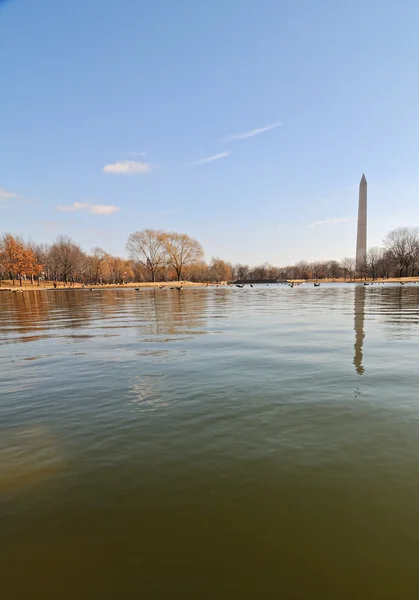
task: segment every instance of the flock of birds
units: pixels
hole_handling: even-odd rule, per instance
[[[158,287],[161,289],[166,289],[182,291],[183,287],[182,285],[174,286],[165,286],[163,285]],[[291,288],[297,287],[301,285],[305,285],[305,282],[290,282],[286,284],[281,284],[277,283],[276,285],[286,285]],[[385,285],[386,282],[364,282],[363,285],[366,286],[381,285]],[[417,284],[419,281],[400,281],[401,285],[413,284]],[[10,291],[18,293],[23,293],[23,289],[14,289]],[[235,287],[240,288],[244,288],[246,284],[235,284]],[[313,287],[320,287],[320,282],[315,282]],[[86,288],[89,292],[93,292],[95,288]],[[254,283],[247,284],[252,288],[254,287]],[[141,288],[137,287],[134,291],[141,291]],[[265,284],[266,288],[273,284]],[[219,285],[215,286],[219,288]],[[229,285],[228,287],[233,287]],[[82,288],[85,288],[83,285]]]
[[[386,282],[364,282],[364,286],[375,285],[385,285]],[[401,286],[402,285],[406,285],[410,283],[415,284],[419,283],[417,282],[419,281],[410,281],[412,282],[406,281],[400,281]]]
[[[281,284],[293,288],[302,285],[306,285],[306,282],[290,282],[286,284]],[[381,285],[385,285],[386,282],[380,282],[364,282],[363,285],[366,286]],[[417,284],[419,281],[400,281],[401,285],[413,284]],[[235,287],[240,288],[244,288],[246,284],[236,284]],[[320,287],[320,282],[314,282],[314,287]],[[268,287],[273,284],[264,284]],[[253,284],[248,284],[252,287],[253,287]],[[278,282],[276,285],[280,285]]]

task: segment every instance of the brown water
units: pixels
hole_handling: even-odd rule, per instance
[[[231,289],[79,291],[0,294],[0,561],[1,599],[129,599],[133,598],[226,599],[416,599],[419,595],[419,396],[418,392],[419,286],[302,286],[295,289],[279,286]]]

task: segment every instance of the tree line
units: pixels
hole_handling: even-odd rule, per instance
[[[123,284],[131,282],[186,280],[201,282],[227,280],[232,274],[227,262],[214,258],[208,265],[204,260],[204,252],[200,243],[189,235],[181,233],[147,229],[130,234],[127,244],[128,259],[111,255],[102,248],[96,247],[89,253],[84,252],[80,246],[67,236],[61,235],[51,244],[43,244],[32,241],[26,242],[18,237],[5,233],[0,240],[0,281],[9,280],[13,283],[27,281],[35,282],[39,285],[42,280],[63,282],[70,285],[75,283],[96,284]]]
[[[364,264],[355,271],[355,259],[346,257],[339,261],[334,260],[310,262],[301,261],[293,265],[278,267],[266,263],[256,266],[238,263],[234,264],[216,257],[208,263],[204,261],[204,252],[200,243],[188,234],[150,229],[136,231],[129,236],[126,247],[129,258],[115,257],[97,246],[89,253],[84,252],[80,246],[67,236],[61,235],[51,244],[40,244],[32,241],[26,242],[18,237],[5,233],[0,240],[0,280],[19,281],[21,286],[24,280],[38,283],[43,280],[63,282],[67,284],[79,283],[94,284],[123,284],[131,282],[186,280],[197,282],[214,282],[236,280],[271,281],[293,279],[342,279],[349,281],[358,278],[381,278],[419,276],[419,229],[405,227],[392,230],[384,238],[382,247],[369,249]]]

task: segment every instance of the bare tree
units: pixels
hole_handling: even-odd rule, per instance
[[[356,262],[354,258],[346,257],[344,258],[343,258],[341,262],[341,266],[344,276],[345,282],[347,279],[348,276],[350,280],[354,279],[355,273],[355,266]]]
[[[168,257],[165,239],[165,234],[160,230],[146,229],[131,234],[128,239],[126,247],[132,260],[141,264],[149,273],[151,281],[155,282],[160,272],[164,270],[168,263]]]
[[[195,262],[199,262],[203,259],[204,253],[203,249],[200,243],[195,239],[186,234],[172,232],[164,235],[164,243],[168,258],[168,263],[175,273],[178,281],[180,280],[183,270],[188,266]]]
[[[96,246],[92,251],[92,253],[89,257],[92,278],[97,284],[103,277],[105,264],[109,257],[109,255],[102,249]]]
[[[232,268],[230,264],[223,260],[219,258],[213,258],[209,266],[209,273],[211,281],[218,281],[218,282],[231,280],[232,274]]]
[[[242,280],[249,279],[250,277],[250,270],[248,265],[237,263],[234,267],[234,275],[238,280]]]
[[[269,264],[267,267],[267,279],[269,280],[276,281],[279,277],[279,270],[278,268],[274,266]]]
[[[85,269],[85,255],[79,246],[67,236],[59,236],[50,248],[50,253],[51,266],[56,278],[59,278],[66,283],[71,280],[80,279]]]
[[[323,279],[326,277],[327,269],[327,263],[321,262],[315,262],[311,264],[310,265],[312,273],[312,277],[317,280],[318,279]]]
[[[38,264],[43,266],[42,276],[43,274],[47,279],[51,271],[51,265],[50,254],[51,248],[49,244],[43,243],[38,243],[30,241],[28,245],[31,249],[36,260]],[[39,278],[38,283],[39,285]]]
[[[409,275],[409,269],[416,264],[419,254],[419,228],[400,227],[389,232],[383,240],[384,245],[391,254],[398,269],[398,276],[400,277]]]
[[[341,275],[342,269],[339,263],[335,260],[332,260],[327,263],[327,274],[330,279],[336,279],[340,277]]]
[[[190,265],[186,268],[186,272],[187,278],[190,281],[204,283],[202,282],[207,282],[211,279],[208,265],[203,261],[199,261],[201,262],[196,262]]]
[[[252,279],[255,280],[265,280],[267,277],[267,264],[265,263],[252,268]]]
[[[294,268],[295,270],[295,275],[294,273],[295,278],[302,279],[306,280],[310,278],[311,272],[311,267],[312,266],[307,263],[307,261],[301,261],[297,262]]]
[[[128,282],[133,280],[134,274],[132,267],[131,261],[123,259],[119,257],[108,256],[106,263],[106,267],[107,277],[109,282],[115,284],[124,284]]]
[[[378,278],[378,273],[379,265],[384,253],[382,248],[375,247],[369,249],[366,256],[366,263],[368,275],[374,280]]]
[[[391,273],[394,269],[394,259],[392,254],[389,250],[381,249],[381,256],[377,263],[377,272],[381,278],[385,279],[390,277]]]

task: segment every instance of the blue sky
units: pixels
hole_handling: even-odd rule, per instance
[[[89,251],[94,245],[123,256],[128,233],[147,227],[184,231],[202,241],[208,260],[213,256],[254,264],[266,261],[280,265],[304,259],[313,260],[354,256],[358,182],[364,171],[369,185],[369,246],[379,245],[387,230],[400,225],[419,225],[419,3],[415,0],[351,0],[215,0],[206,3],[195,0],[117,0],[78,0],[71,2],[52,0],[0,0],[0,62],[1,86],[0,141],[0,233],[6,231],[46,242],[65,232]]]

